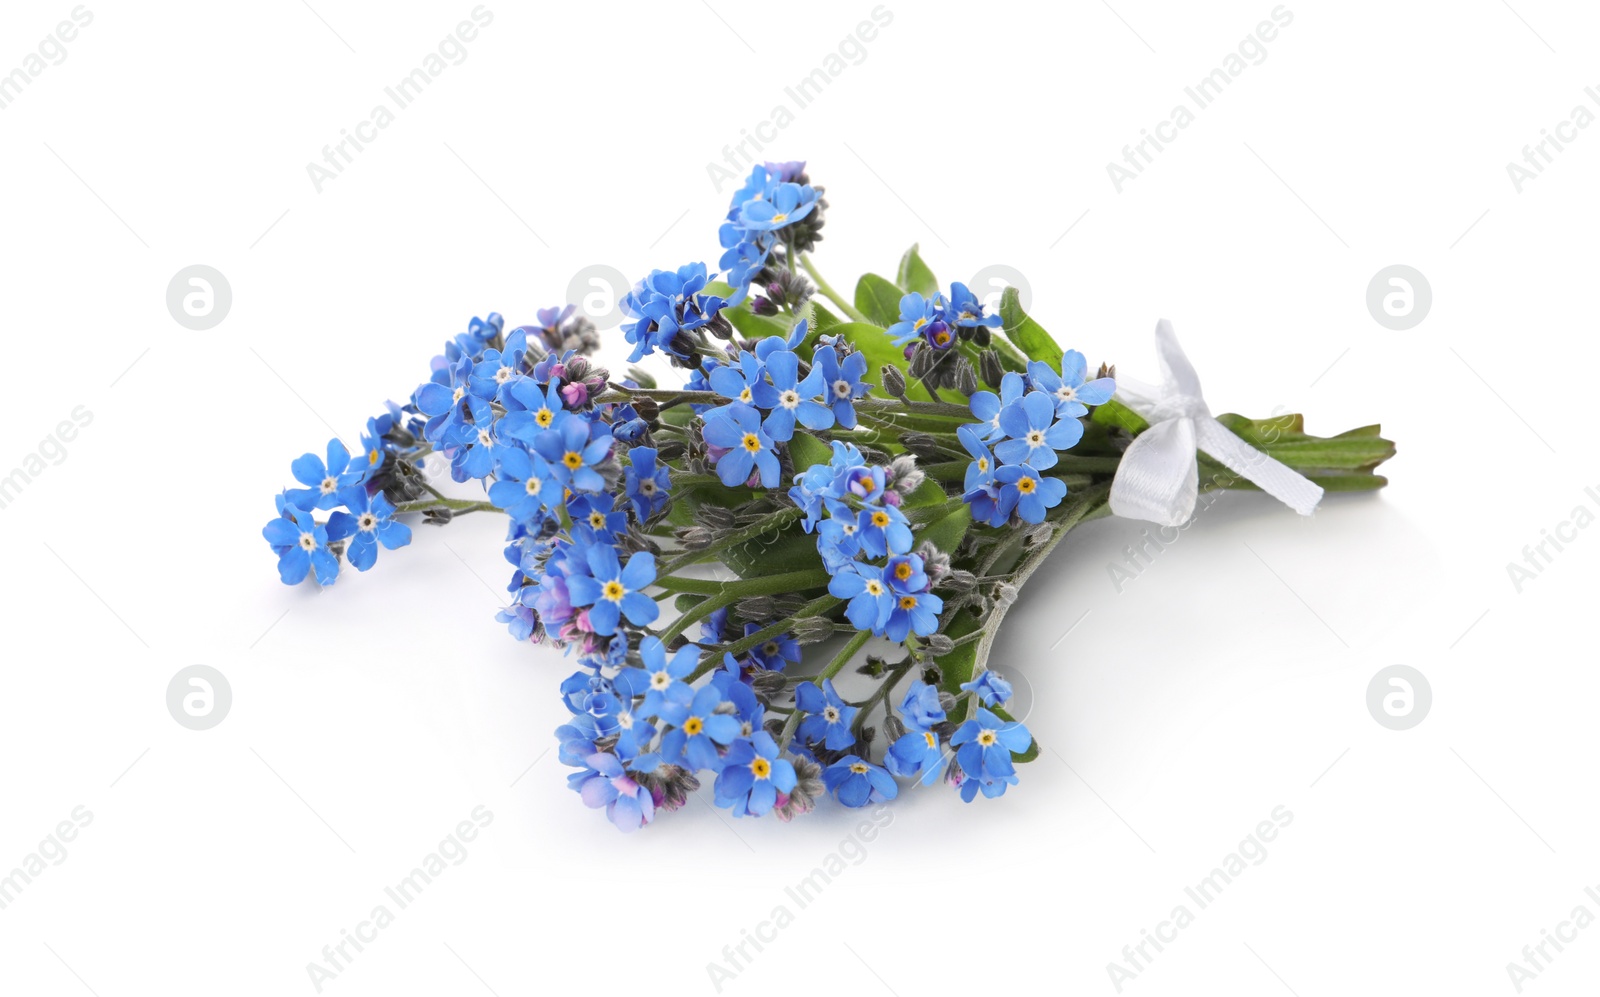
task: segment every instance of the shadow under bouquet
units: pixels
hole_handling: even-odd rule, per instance
[[[1261,489],[1308,515],[1326,491],[1376,490],[1386,481],[1373,470],[1395,451],[1374,425],[1327,438],[1306,435],[1300,416],[1213,416],[1169,325],[1156,328],[1164,381],[1138,385],[1060,345],[1025,311],[1014,287],[992,308],[961,283],[941,286],[913,246],[891,278],[867,273],[845,297],[812,264],[828,204],[799,163],[757,165],[729,205],[715,274],[703,262],[650,273],[622,301],[631,363],[666,360],[675,387],[634,366],[618,377],[592,359],[602,339],[571,304],[509,331],[496,313],[448,341],[425,384],[369,421],[355,455],[337,440],[291,464],[298,485],[277,496],[278,513],[263,530],[285,583],[333,584],[343,563],[366,572],[379,553],[411,542],[410,520],[443,526],[465,513],[494,512],[508,517],[509,604],[497,617],[515,640],[563,648],[578,668],[558,684],[565,717],[555,734],[572,789],[624,831],[636,830],[708,786],[712,802],[738,816],[793,818],[829,795],[850,808],[890,800],[909,785],[947,785],[967,801],[1004,794],[1039,749],[1032,733],[1006,711],[1013,688],[989,660],[1003,621],[1029,579],[1075,525],[1109,513],[1147,520],[1171,531],[1188,522],[1201,495],[1220,489]],[[481,482],[481,494],[455,498],[453,483]]]

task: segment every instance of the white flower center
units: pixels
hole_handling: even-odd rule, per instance
[[[1063,384],[1055,393],[1057,398],[1063,401],[1071,401],[1075,399],[1076,395],[1073,387]]]
[[[624,730],[631,730],[633,726],[634,720],[631,713],[624,712],[618,715],[618,726]]]
[[[656,484],[654,480],[645,479],[641,481],[639,487],[640,493],[646,496],[653,496],[656,491]]]
[[[504,384],[512,378],[514,371],[509,367],[500,367],[495,374],[495,379],[497,383]]]
[[[491,445],[492,439],[487,430],[480,429],[478,433],[478,441],[479,445]]]
[[[465,390],[463,386],[458,386],[454,389],[452,398],[454,402],[459,402],[465,394]]]
[[[823,710],[823,717],[829,724],[836,723],[839,719],[839,711],[830,705]]]
[[[833,388],[835,396],[842,399],[847,399],[851,397],[852,389],[850,382],[841,379],[834,382]]]
[[[1043,445],[1044,439],[1044,435],[1042,431],[1034,430],[1027,433],[1027,440],[1031,447],[1039,447]]]
[[[783,392],[780,396],[780,404],[783,408],[791,410],[796,409],[800,401],[800,397],[797,392],[791,389]]]
[[[376,528],[378,521],[376,516],[370,512],[362,514],[358,521],[359,529],[364,532],[369,532]]]
[[[331,494],[337,489],[337,483],[336,479],[330,476],[323,479],[320,485],[320,490],[323,495]]]
[[[309,552],[316,550],[317,544],[313,533],[301,533],[298,542],[301,548]]]
[[[664,670],[652,673],[651,680],[651,687],[658,691],[663,691],[671,685],[671,677],[669,673]]]
[[[528,495],[537,495],[541,492],[542,484],[541,479],[535,477],[528,479],[525,483],[525,490]]]

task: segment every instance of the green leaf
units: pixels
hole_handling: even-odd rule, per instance
[[[870,320],[885,329],[899,320],[900,302],[905,293],[902,289],[876,274],[867,273],[861,277],[856,287],[854,305]]]
[[[954,554],[966,534],[971,523],[970,507],[963,502],[957,505],[948,513],[922,527],[916,534],[917,540],[930,542],[947,554]]]
[[[948,500],[945,490],[935,478],[930,475],[923,482],[914,492],[903,501],[902,508],[911,509],[927,507],[942,504]],[[956,462],[961,468],[965,468],[967,464],[960,462]]]
[[[937,658],[942,678],[941,688],[952,695],[961,695],[961,684],[970,681],[976,664],[977,641],[957,646],[952,652]],[[959,610],[943,632],[955,641],[979,630],[979,620],[970,610]]]
[[[797,430],[794,436],[789,443],[789,450],[795,471],[799,473],[814,465],[830,463],[832,456],[831,446],[804,430]]]
[[[1000,309],[1005,335],[1031,360],[1043,361],[1053,366],[1059,364],[1064,351],[1041,326],[1023,311],[1018,290],[1014,287],[1008,287],[1003,291]]]
[[[737,330],[750,339],[761,339],[771,336],[777,336],[786,340],[791,330],[788,318],[782,315],[769,317],[757,315],[748,310],[748,302],[735,309],[724,309],[721,314],[727,317]]]
[[[1129,432],[1136,435],[1148,428],[1149,424],[1143,417],[1114,399],[1094,408],[1091,419],[1093,423],[1125,429]]]
[[[840,324],[841,320],[827,309],[813,299],[811,303],[812,312],[810,330],[816,332],[825,331]]]
[[[814,535],[806,535],[796,523],[780,531],[771,532],[725,549],[717,556],[743,578],[773,575],[806,570],[820,570],[822,566]]]
[[[938,281],[931,270],[920,257],[918,245],[914,244],[901,258],[897,272],[897,284],[905,290],[922,294],[929,298],[940,291]]]

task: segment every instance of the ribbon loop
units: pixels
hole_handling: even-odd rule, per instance
[[[1302,515],[1311,515],[1322,498],[1323,489],[1284,464],[1248,444],[1213,418],[1202,394],[1198,374],[1179,345],[1170,323],[1163,318],[1156,327],[1156,346],[1165,382],[1156,386],[1118,377],[1117,398],[1152,424],[1136,438],[1124,454],[1114,478],[1109,500],[1114,515],[1149,521],[1166,526],[1181,526],[1192,517],[1198,494],[1198,451],[1202,451]]]

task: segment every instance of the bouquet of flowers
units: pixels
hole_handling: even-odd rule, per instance
[[[450,339],[408,401],[369,419],[356,455],[337,440],[292,462],[294,479],[264,531],[285,583],[333,584],[344,562],[364,573],[386,551],[411,543],[410,519],[441,526],[472,512],[506,516],[509,605],[497,615],[515,640],[563,648],[578,666],[558,687],[568,716],[555,733],[572,790],[626,832],[647,824],[711,780],[715,802],[738,816],[794,818],[830,795],[850,808],[893,799],[903,786],[947,784],[968,801],[1002,795],[1039,751],[1033,734],[1006,711],[1012,687],[989,660],[1001,623],[1027,581],[1075,525],[1113,512],[1175,527],[1187,522],[1202,491],[1261,488],[1308,515],[1326,490],[1370,490],[1386,484],[1373,470],[1395,450],[1374,425],[1325,439],[1305,434],[1300,416],[1212,416],[1169,325],[1156,329],[1165,382],[1140,386],[1056,343],[1008,289],[993,312],[964,284],[940,285],[914,246],[891,279],[867,273],[846,298],[822,277],[809,255],[821,239],[828,203],[799,162],[755,166],[721,224],[717,280],[704,262],[649,273],[622,302],[631,364],[656,356],[680,372],[675,388],[634,366],[618,377],[592,359],[601,337],[573,305],[539,312],[537,322],[508,330],[497,313]],[[482,483],[479,495],[450,496],[451,481]]]

